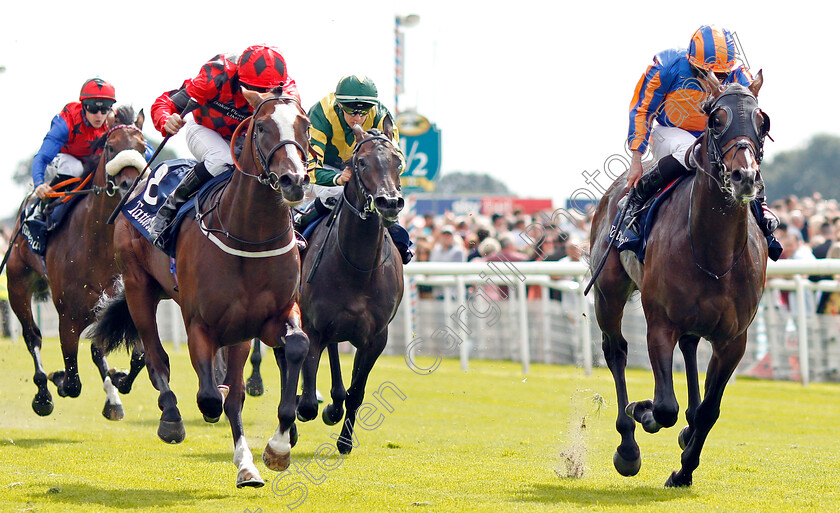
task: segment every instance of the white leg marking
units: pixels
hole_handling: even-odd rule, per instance
[[[290,435],[290,429],[283,432],[280,431],[279,425],[274,435],[269,439],[268,444],[274,451],[280,454],[287,454],[291,452]]]
[[[116,388],[112,383],[110,376],[106,376],[106,377],[103,381],[103,389],[106,393],[107,403],[114,405],[120,405],[121,401],[118,392]]]

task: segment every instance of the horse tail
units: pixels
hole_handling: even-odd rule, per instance
[[[141,339],[128,307],[122,277],[120,276],[115,285],[114,295],[103,294],[94,310],[96,314],[97,320],[95,324],[91,326],[89,336],[93,343],[108,354],[123,345],[130,353]]]

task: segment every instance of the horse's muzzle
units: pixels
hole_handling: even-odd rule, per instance
[[[294,175],[286,174],[280,177],[280,191],[284,200],[288,204],[295,205],[299,203],[303,200],[304,194],[303,187],[309,184],[310,179],[308,174]]]
[[[379,195],[374,200],[374,207],[385,220],[391,222],[391,223],[396,222],[398,216],[404,207],[405,203],[403,198],[400,196]]]
[[[755,199],[758,192],[757,172],[753,169],[745,168],[735,169],[731,172],[730,179],[732,186],[733,197],[743,203],[747,203]]]

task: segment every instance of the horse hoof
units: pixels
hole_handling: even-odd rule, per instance
[[[626,460],[616,451],[613,458],[614,465],[619,474],[626,477],[630,477],[635,475],[639,472],[641,465],[641,456],[632,461]]]
[[[285,470],[289,467],[291,460],[291,452],[283,454],[275,451],[267,444],[262,456],[263,457],[263,461],[268,468],[275,471],[281,471]]]
[[[325,424],[331,426],[336,424],[340,421],[343,416],[343,412],[341,408],[338,407],[334,404],[330,404],[323,409],[322,418]]]
[[[102,413],[105,418],[112,421],[118,421],[124,419],[124,410],[122,404],[113,404],[106,402],[103,409]]]
[[[251,487],[261,487],[265,485],[264,481],[256,470],[244,468],[238,472],[236,484],[236,488]]]
[[[339,453],[343,455],[347,455],[351,453],[353,447],[351,443],[346,442],[341,439],[339,439],[336,444]]]
[[[264,391],[263,382],[261,378],[257,378],[253,377],[249,377],[246,383],[246,391],[249,395],[253,397],[257,397],[263,395]]]
[[[691,476],[685,477],[680,475],[678,471],[674,471],[665,483],[665,487],[686,487],[691,486],[692,482]]]
[[[182,442],[185,438],[185,429],[182,421],[165,421],[161,420],[159,425],[158,434],[159,438],[164,442],[174,444]]]
[[[32,402],[32,407],[35,413],[40,416],[44,417],[49,415],[53,412],[54,404],[50,396],[47,393],[46,397],[41,397],[40,395],[36,395]]]
[[[690,426],[685,426],[680,432],[678,436],[678,442],[681,449],[685,450],[686,447],[690,438]]]
[[[57,392],[60,397],[66,397],[67,395],[64,390],[63,383],[64,385],[65,371],[62,370],[51,372],[47,377],[52,383],[56,386]]]
[[[128,394],[131,390],[133,384],[128,378],[128,373],[114,369],[110,369],[108,373],[108,377],[110,377],[112,383],[117,389],[121,394]]]
[[[318,408],[317,403],[310,405],[302,406],[299,402],[296,409],[296,417],[299,421],[303,422],[307,422],[313,420],[317,415]]]
[[[206,415],[203,416],[203,417],[206,423],[217,423],[220,419],[220,417],[211,418]]]

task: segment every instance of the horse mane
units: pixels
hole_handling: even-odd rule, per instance
[[[93,153],[84,159],[83,163],[84,167],[84,171],[82,175],[82,180],[89,174],[95,171],[98,166],[101,157],[100,150],[103,149],[108,136],[108,131],[106,134],[95,140],[92,144]],[[133,125],[135,121],[136,117],[135,111],[132,105],[119,105],[115,112],[115,120],[112,126],[125,125]]]

